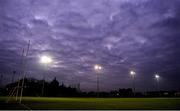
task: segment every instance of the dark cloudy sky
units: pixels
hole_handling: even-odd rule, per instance
[[[130,77],[129,72],[132,69],[136,71],[136,84],[137,90],[153,90],[155,86],[154,74],[158,72],[161,77],[160,82],[161,89],[180,90],[180,38],[180,0],[0,0],[0,73],[3,74],[3,83],[11,82],[12,72],[14,70],[20,71],[20,60],[23,47],[27,46],[28,40],[30,40],[31,44],[27,62],[27,76],[42,79],[44,73],[47,80],[51,80],[55,77],[57,77],[58,81],[67,84],[74,84],[80,82],[82,90],[96,90],[96,73],[93,69],[93,64],[98,64],[102,65],[103,69],[100,74],[100,82],[101,90],[108,90],[126,87],[124,88],[131,87],[132,82]],[[49,66],[48,74],[44,67],[39,61],[40,56],[47,55],[52,57],[53,61]]]

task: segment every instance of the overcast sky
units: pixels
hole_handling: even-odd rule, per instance
[[[0,72],[3,76],[3,84],[10,82],[12,78],[12,71],[16,69],[17,73],[14,79],[17,79],[21,68],[20,61],[22,53],[22,49],[27,47],[28,41],[29,39],[31,42],[29,53],[27,60],[27,76],[39,79],[42,79],[44,73],[46,80],[51,81],[55,76],[61,84],[63,82],[68,85],[77,83],[81,83],[81,89],[89,91],[92,90],[96,90],[96,73],[93,68],[94,64],[100,64],[103,68],[99,75],[100,75],[100,90],[110,90],[120,88],[125,88],[132,87],[132,81],[130,77],[129,71],[133,69],[136,73],[136,86],[137,90],[155,90],[155,83],[154,74],[157,73],[160,75],[160,88],[166,90],[180,90],[180,45],[180,0],[0,0]],[[43,54],[52,57],[53,62],[46,67],[38,61]]]

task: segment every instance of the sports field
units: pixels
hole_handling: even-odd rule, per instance
[[[7,97],[0,97],[0,109],[180,109],[180,98],[61,98],[35,97],[23,97],[22,102],[22,104],[17,103],[13,101],[11,101],[8,103],[4,102],[7,100]]]

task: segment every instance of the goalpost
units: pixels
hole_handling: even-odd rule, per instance
[[[26,52],[26,54],[23,47],[23,49],[21,59],[21,68],[22,68],[20,73],[19,76],[17,86],[12,88],[11,91],[10,91],[8,96],[9,96],[6,102],[8,103],[10,100],[11,99],[15,99],[16,102],[17,100],[20,104],[21,102],[23,94],[24,82],[24,80],[26,75],[27,61],[26,60],[29,52],[30,44],[30,40],[29,40]],[[20,79],[22,75],[22,82]]]

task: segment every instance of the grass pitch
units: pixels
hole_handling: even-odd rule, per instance
[[[180,98],[59,98],[39,97],[23,97],[22,100],[22,104],[21,104],[11,101],[9,103],[5,103],[7,97],[0,97],[0,109],[52,109],[50,110],[59,109],[107,109],[111,110],[120,109],[162,109],[180,109]]]

